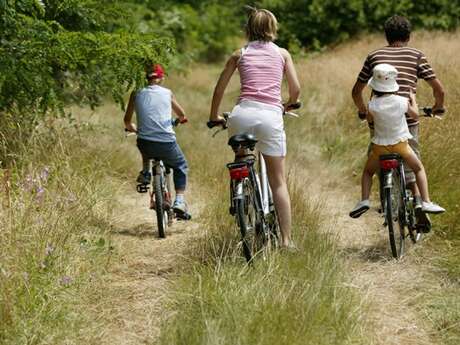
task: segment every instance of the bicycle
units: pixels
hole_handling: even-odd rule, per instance
[[[422,225],[416,223],[416,212],[422,213],[421,207],[415,207],[414,198],[410,189],[407,189],[404,170],[404,163],[402,157],[398,154],[393,153],[379,156],[380,169],[379,173],[381,205],[385,221],[383,226],[388,226],[389,238],[390,246],[393,257],[397,259],[401,258],[404,254],[405,248],[405,240],[408,235],[414,244],[421,240],[423,233],[429,232],[431,228],[428,224]],[[421,108],[425,117],[437,117],[445,112],[442,111],[433,112],[431,108]]]
[[[176,216],[172,208],[172,202],[171,193],[173,189],[172,186],[172,169],[165,165],[162,160],[152,158],[150,161],[152,179],[151,180],[151,190],[149,184],[141,183],[137,184],[136,189],[138,193],[145,193],[149,192],[150,202],[150,209],[154,209],[156,213],[158,232],[159,238],[166,238],[166,231],[169,226],[171,226]],[[189,120],[186,118],[180,120],[178,118],[172,121],[174,128],[180,124],[185,124]],[[189,220],[191,218],[189,214],[181,214],[181,219]]]
[[[256,255],[266,249],[278,247],[279,235],[279,228],[278,217],[274,205],[272,193],[269,185],[265,162],[261,152],[253,153],[257,140],[254,135],[247,133],[243,133],[229,137],[228,144],[235,154],[235,160],[225,166],[229,169],[230,179],[230,202],[229,213],[236,218],[236,222],[240,231],[243,253],[247,262],[251,263]],[[222,126],[222,129],[214,133],[213,138],[219,131],[227,129],[228,113],[223,113],[225,123],[208,121],[207,126],[211,129],[217,126]],[[291,104],[289,109],[300,109],[300,103]],[[285,115],[299,116],[285,111]]]

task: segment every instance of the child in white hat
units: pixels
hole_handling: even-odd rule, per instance
[[[368,105],[368,114],[367,121],[374,124],[374,135],[371,140],[372,147],[362,175],[362,199],[349,214],[351,218],[357,218],[370,208],[369,198],[372,182],[372,177],[379,168],[379,155],[398,153],[415,173],[417,185],[421,193],[422,199],[422,211],[429,213],[443,213],[445,209],[430,201],[426,174],[423,165],[409,145],[407,140],[412,138],[407,125],[405,113],[414,119],[418,119],[418,109],[414,95],[410,94],[410,100],[395,94],[399,87],[396,81],[398,72],[394,66],[387,64],[379,64],[373,68],[373,75],[368,84],[373,89],[373,95]]]

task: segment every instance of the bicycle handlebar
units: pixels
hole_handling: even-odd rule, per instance
[[[430,107],[424,107],[419,109],[424,112],[423,116],[426,117],[436,117],[441,116],[445,114],[445,110],[444,108],[436,109],[434,112],[433,109]]]
[[[221,121],[208,121],[206,124],[209,129],[211,129],[218,126],[222,126],[222,129],[227,129],[227,121],[230,114],[229,112],[225,112],[224,114],[223,112],[224,121],[220,120]],[[298,102],[290,104],[286,107],[286,104],[283,104],[283,107],[285,107],[285,110],[283,111],[283,115],[292,115],[297,116],[294,114],[289,112],[289,110],[293,110],[301,108],[302,104],[299,100]]]
[[[445,113],[445,109],[444,108],[436,109],[434,112],[433,109],[430,107],[422,107],[418,109],[423,112],[422,117],[435,117],[440,119],[442,115],[446,114]],[[365,120],[366,118],[367,113],[362,113],[358,111],[358,116],[361,120]]]

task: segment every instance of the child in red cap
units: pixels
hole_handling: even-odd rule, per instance
[[[164,68],[158,64],[148,65],[146,70],[147,86],[131,94],[124,118],[125,127],[128,131],[138,133],[137,145],[141,153],[143,162],[143,168],[137,179],[138,183],[147,184],[151,182],[150,159],[161,159],[168,166],[173,169],[173,173],[176,196],[173,206],[174,211],[179,215],[187,214],[187,208],[184,197],[187,180],[187,162],[177,142],[172,122],[172,110],[178,117],[180,122],[185,122],[186,118],[184,110],[177,101],[171,90],[161,86],[164,79]],[[136,113],[137,127],[132,121],[134,109]]]

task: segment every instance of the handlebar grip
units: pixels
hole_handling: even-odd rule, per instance
[[[206,123],[208,128],[211,129],[221,124],[220,122],[210,121],[209,121]]]
[[[302,105],[303,104],[299,101],[295,103],[289,105],[289,109],[293,110],[300,109]]]
[[[424,116],[432,117],[432,108],[428,107],[424,107],[422,110],[424,114]]]
[[[358,116],[360,120],[365,120],[367,116],[367,113],[363,112],[365,113],[361,112],[358,112]]]

